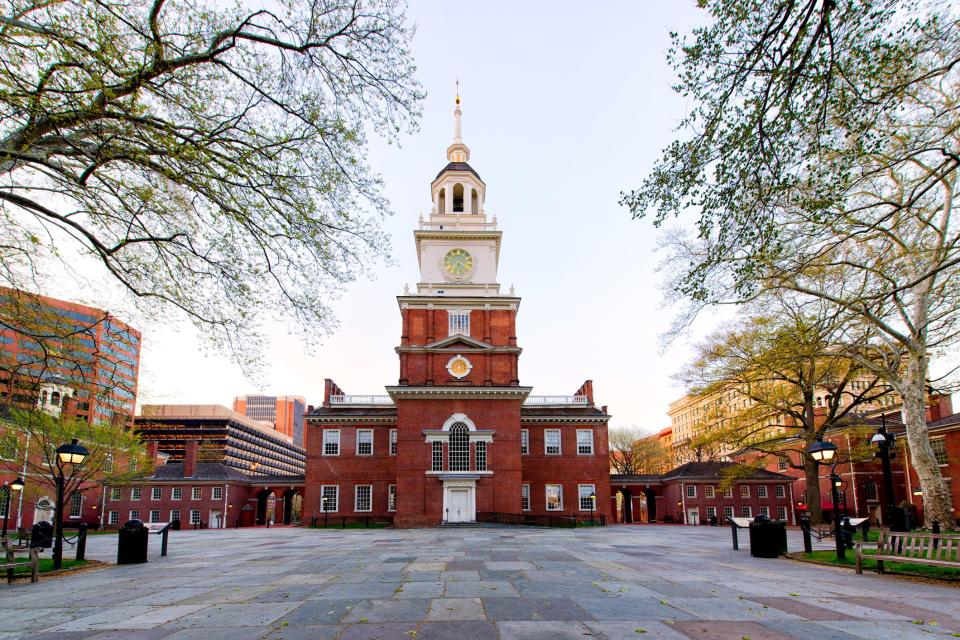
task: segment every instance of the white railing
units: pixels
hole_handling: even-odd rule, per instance
[[[431,231],[444,230],[475,231],[493,231],[497,229],[497,221],[480,223],[460,222],[448,222],[440,223],[426,222],[420,221],[419,226],[420,230],[433,230]]]
[[[330,395],[330,405],[393,405],[393,401],[389,395]]]
[[[572,405],[589,406],[588,396],[584,395],[543,395],[541,396],[528,396],[524,402],[525,405],[538,405],[542,406],[547,405]]]

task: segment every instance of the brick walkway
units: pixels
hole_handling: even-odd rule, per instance
[[[731,551],[729,530],[706,527],[624,526],[582,530],[500,529],[326,531],[291,529],[174,532],[168,558],[159,558],[159,539],[152,535],[150,564],[114,567],[34,584],[0,585],[0,639],[63,640],[306,640],[402,640],[696,638],[751,640],[794,638],[815,640],[960,637],[960,589],[779,560],[752,559],[747,550]],[[92,537],[87,555],[111,560],[115,555],[116,536]]]

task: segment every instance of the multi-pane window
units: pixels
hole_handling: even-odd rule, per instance
[[[751,494],[749,485],[741,485],[739,491],[741,498],[749,498]]]
[[[178,500],[182,499],[182,487],[173,487],[171,491],[171,499]]]
[[[443,451],[442,442],[438,441],[432,442],[431,471],[442,471],[443,465]]]
[[[782,485],[776,485],[775,488],[775,496],[778,498],[785,498],[785,487]]]
[[[0,436],[0,459],[11,460],[16,459],[18,444],[16,436],[8,434]]]
[[[787,470],[788,466],[788,459],[785,457],[778,457],[778,470],[782,472]]]
[[[712,506],[707,506],[706,509],[706,514],[708,519],[716,517],[716,507]]]
[[[111,510],[108,514],[108,524],[115,525],[119,524],[119,511]]]
[[[323,429],[323,455],[339,455],[340,451],[340,429]]]
[[[520,452],[524,455],[529,454],[529,429],[521,429],[520,436]]]
[[[579,502],[579,509],[582,511],[590,511],[595,509],[595,485],[591,484],[582,484],[578,486]]]
[[[150,510],[148,517],[148,523],[160,523],[160,510]]]
[[[212,499],[217,500],[223,500],[223,495],[224,487],[212,487]]]
[[[357,432],[356,455],[368,456],[373,454],[373,430],[367,429],[359,429]]]
[[[750,506],[742,506],[741,509],[741,517],[748,518],[752,517],[752,510]]]
[[[321,489],[321,493],[322,511],[331,512],[336,512],[338,509],[338,505],[339,487],[336,485],[324,485]]]
[[[180,510],[171,510],[170,513],[170,517],[169,521],[171,522],[180,520]]]
[[[869,480],[864,484],[865,492],[865,497],[867,501],[878,501],[878,489],[877,484],[874,480]]]
[[[728,520],[734,517],[734,507],[732,506],[725,506],[723,507],[724,511],[724,515],[727,520]]]
[[[766,498],[768,497],[767,492],[767,486],[765,485],[758,485],[757,489],[758,491],[758,497],[761,498]]]
[[[559,429],[546,429],[544,432],[545,454],[550,455],[561,455],[561,434]]]
[[[787,521],[787,510],[785,506],[777,506],[777,519],[781,521]]]
[[[686,486],[686,497],[691,498],[696,498],[697,494],[696,489],[696,485],[690,484]]]
[[[110,489],[110,501],[117,501],[121,499],[121,489],[115,487]]]
[[[151,501],[157,501],[161,500],[162,495],[162,488],[158,487],[152,487],[151,490]]]
[[[389,434],[389,455],[397,455],[398,447],[398,433],[397,429],[390,429]]]
[[[728,486],[723,489],[723,497],[726,498],[732,498],[733,496],[733,488]]]
[[[461,311],[449,311],[449,330],[448,335],[454,335],[459,334],[469,336],[470,334],[470,313]]]
[[[190,511],[190,517],[189,524],[193,525],[197,525],[201,523],[200,510],[194,509]]]
[[[192,491],[191,500],[198,500],[202,499],[202,487],[193,487]]]
[[[593,455],[593,429],[578,429],[576,433],[577,435],[577,451],[578,455]]]
[[[131,520],[139,520],[140,518],[140,511],[138,510],[130,510],[129,513],[128,521]]]
[[[713,485],[705,485],[705,497],[708,498],[714,498],[715,496],[715,489]]]
[[[759,511],[760,515],[764,516],[769,517],[769,507],[765,506],[761,506],[760,508],[759,506]]]
[[[939,438],[930,440],[931,447],[938,465],[947,465],[949,461],[944,438]]]
[[[451,471],[465,471],[469,470],[469,433],[467,425],[461,422],[458,422],[451,426],[449,434],[449,454],[448,469]]]
[[[4,499],[0,501],[0,517],[8,517],[7,509],[9,504],[9,500]]]
[[[130,499],[133,500],[140,500],[141,498],[141,488],[132,488],[131,491]]]
[[[388,511],[396,511],[396,485],[392,484],[388,486]]]
[[[81,516],[83,499],[82,494],[78,492],[74,492],[70,497],[69,512],[69,517],[74,518],[78,518]]]
[[[112,473],[114,469],[114,460],[112,455],[107,455],[104,460],[102,470],[106,473]]]
[[[475,444],[475,457],[476,459],[475,470],[479,471],[483,471],[487,469],[487,443],[480,441]]]
[[[562,485],[556,484],[549,484],[545,486],[546,502],[546,511],[562,511],[563,507],[562,490]]]
[[[368,512],[372,510],[372,485],[355,485],[355,511],[360,512]]]
[[[521,484],[521,508],[524,512],[530,510],[530,484]]]

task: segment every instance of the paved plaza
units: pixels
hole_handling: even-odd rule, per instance
[[[0,639],[63,640],[361,640],[419,640],[693,638],[840,640],[858,638],[917,638],[960,637],[960,589],[948,586],[779,560],[753,559],[746,550],[732,551],[729,529],[673,526],[617,526],[597,529],[564,530],[497,528],[326,531],[289,528],[173,532],[168,558],[159,558],[159,539],[152,535],[150,564],[109,567],[33,584],[0,585]],[[116,536],[92,536],[87,556],[107,560],[115,558]],[[791,532],[790,548],[797,549],[800,541]]]

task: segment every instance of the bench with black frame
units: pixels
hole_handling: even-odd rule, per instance
[[[878,573],[884,573],[884,561],[960,569],[960,535],[938,534],[917,531],[907,532],[893,532],[883,529],[877,542],[856,542],[856,574],[862,574],[864,558],[876,560]],[[876,547],[876,554],[864,554],[864,547]]]
[[[12,584],[16,578],[21,576],[15,575],[15,569],[24,566],[29,566],[31,570],[30,575],[31,583],[36,583],[39,579],[39,550],[35,548],[31,548],[15,547],[10,545],[9,541],[4,540],[2,547],[3,556],[4,560],[0,564],[0,569],[5,569],[7,574],[7,580],[8,584]],[[28,560],[26,563],[17,561],[17,556],[28,556]]]

